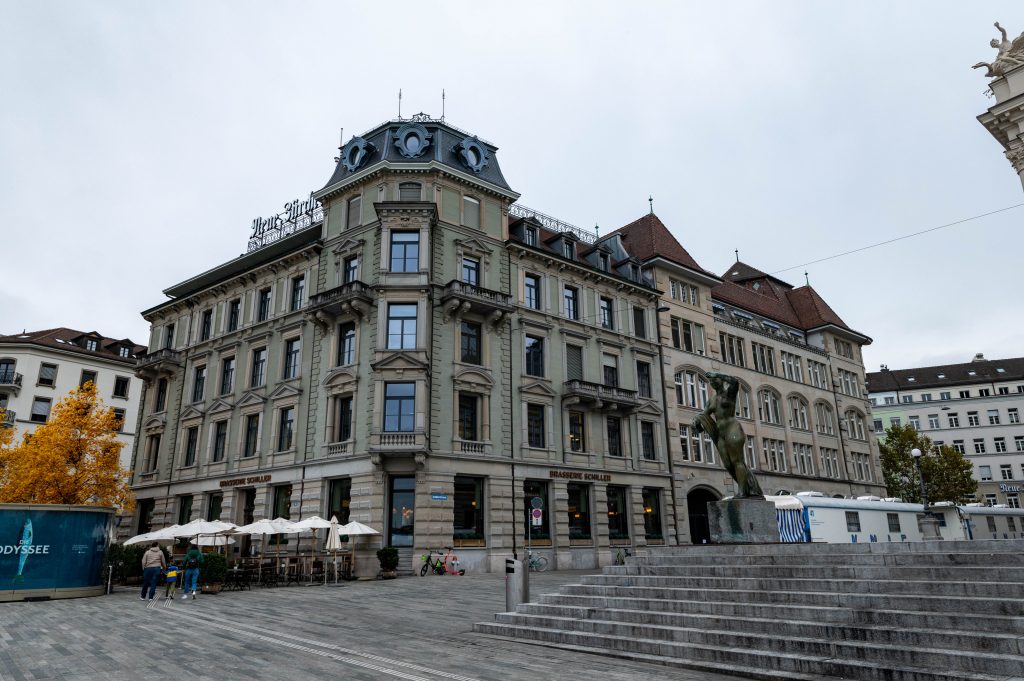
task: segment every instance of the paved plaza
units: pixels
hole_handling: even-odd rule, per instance
[[[405,679],[411,681],[476,681],[568,679],[710,681],[735,681],[735,677],[671,668],[496,639],[472,633],[473,622],[489,620],[504,606],[504,574],[481,574],[462,577],[408,577],[391,581],[357,582],[336,586],[258,588],[174,602],[151,609],[139,599],[137,589],[120,588],[110,596],[62,601],[0,604],[0,680],[126,681],[140,679],[255,679],[299,681],[305,679]],[[560,584],[575,582],[584,572],[555,572],[530,575],[533,594],[555,591]]]

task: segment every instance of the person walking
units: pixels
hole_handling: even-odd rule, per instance
[[[157,542],[153,542],[150,547],[143,555],[141,563],[143,571],[143,579],[142,590],[140,596],[141,601],[147,599],[146,593],[148,588],[148,599],[152,601],[155,595],[158,580],[161,573],[166,564],[164,555]]]
[[[174,598],[179,574],[179,570],[172,556],[167,566],[165,574],[165,583],[166,583],[164,600],[168,601]]]
[[[191,594],[193,600],[196,598],[197,582],[199,576],[200,568],[204,560],[202,553],[195,544],[191,544],[183,560],[184,571],[184,582],[182,587],[183,593],[182,599],[186,599]]]

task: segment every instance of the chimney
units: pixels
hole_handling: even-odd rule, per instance
[[[983,353],[977,353],[974,357],[973,362],[981,362],[986,361],[984,356]]]

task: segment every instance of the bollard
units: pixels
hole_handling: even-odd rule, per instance
[[[527,569],[523,562],[515,559],[506,559],[505,577],[506,587],[506,612],[516,611],[516,606],[522,603],[529,602],[529,578]]]

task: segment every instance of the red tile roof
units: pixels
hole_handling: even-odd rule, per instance
[[[85,332],[63,327],[9,335],[0,335],[0,345],[27,344],[59,349],[76,353],[130,364],[134,364],[134,356],[145,354],[148,348],[135,344],[129,339],[118,339],[106,337],[96,332]],[[86,338],[92,338],[98,341],[98,350],[92,352],[79,343]],[[118,350],[121,345],[127,345],[133,357],[126,358],[119,355]]]
[[[662,257],[692,270],[717,278],[717,276],[701,267],[696,261],[675,238],[661,220],[654,213],[650,213],[602,237],[602,241],[613,235],[619,234],[624,246],[631,255],[643,261],[657,257]]]

